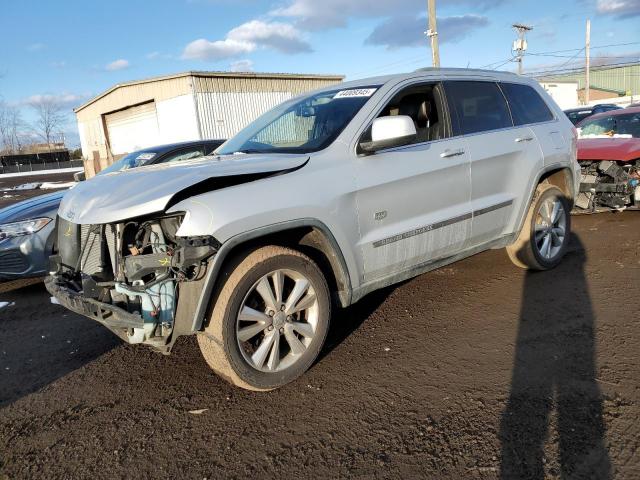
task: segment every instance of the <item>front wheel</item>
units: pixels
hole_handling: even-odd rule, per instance
[[[271,390],[290,382],[305,372],[316,359],[324,343],[329,327],[331,305],[328,285],[320,269],[309,257],[295,250],[276,246],[268,246],[256,249],[234,267],[230,267],[229,275],[216,299],[209,321],[204,332],[198,335],[198,341],[204,358],[213,370],[231,383],[249,390]]]
[[[547,270],[553,268],[559,264],[566,252],[570,237],[571,225],[569,213],[570,209],[568,200],[564,194],[558,187],[548,184],[540,184],[535,193],[522,229],[516,241],[507,248],[507,253],[514,264],[520,267],[535,270]]]

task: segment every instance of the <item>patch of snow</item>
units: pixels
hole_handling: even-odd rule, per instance
[[[14,177],[27,176],[40,175],[44,175],[62,173],[73,173],[83,171],[83,167],[73,167],[75,168],[54,169],[29,172],[10,173],[1,175],[2,178]]]
[[[69,188],[73,187],[76,183],[77,182],[71,181],[69,182],[43,182],[40,186],[39,188],[44,190],[49,189],[56,189]]]
[[[40,187],[41,183],[35,182],[31,182],[33,183],[28,183],[19,185],[8,189],[5,189],[5,191],[12,190],[12,191],[29,190],[37,189]]]
[[[57,298],[53,297],[50,297],[50,301],[52,305],[53,304],[60,305],[60,303]]]
[[[1,301],[0,304],[0,309],[5,308],[3,307],[14,306],[15,304],[15,302],[11,302]]]

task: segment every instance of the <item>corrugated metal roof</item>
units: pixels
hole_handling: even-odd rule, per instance
[[[256,79],[279,79],[302,80],[320,80],[343,81],[344,75],[324,74],[303,74],[281,73],[249,72],[198,71],[189,71],[168,75],[160,76],[120,83],[115,85],[109,89],[86,102],[73,110],[76,114],[83,109],[109,94],[120,88],[125,87],[135,86],[147,83],[159,82],[187,77],[193,77],[208,78],[206,77],[221,78]]]

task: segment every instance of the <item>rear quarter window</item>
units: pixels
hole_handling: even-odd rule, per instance
[[[521,125],[544,122],[552,120],[554,116],[548,106],[535,89],[527,85],[508,83],[501,83],[500,85],[507,99],[515,125]]]
[[[447,99],[451,110],[457,115],[457,134],[468,134],[505,128],[513,126],[505,98],[496,83],[492,82],[470,81],[453,81],[445,83]]]

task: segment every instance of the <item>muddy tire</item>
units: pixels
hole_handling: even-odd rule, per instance
[[[558,187],[545,183],[538,185],[525,219],[523,227],[516,241],[506,249],[509,256],[513,263],[522,268],[534,270],[550,270],[559,264],[566,252],[569,242],[571,229],[570,204],[564,193]]]
[[[316,359],[324,343],[329,327],[331,308],[330,294],[327,283],[321,270],[309,257],[295,250],[277,246],[266,246],[253,251],[243,258],[231,263],[222,277],[226,279],[214,298],[214,304],[204,331],[198,335],[198,343],[208,365],[219,375],[234,385],[250,390],[265,391],[275,389],[292,381],[308,370]]]

